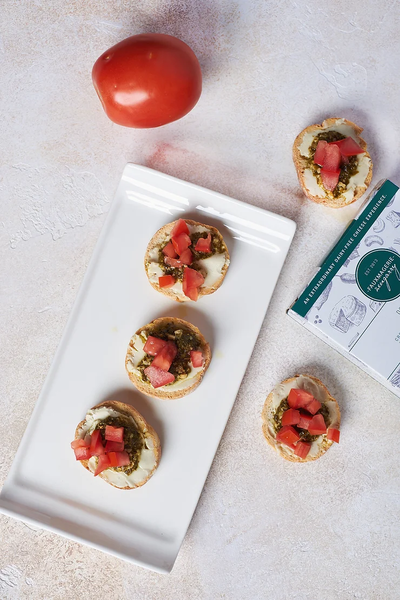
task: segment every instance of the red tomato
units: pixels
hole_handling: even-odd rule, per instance
[[[300,419],[297,427],[308,430],[309,426],[310,423],[313,417],[310,415],[309,415],[303,411],[300,411]]]
[[[194,368],[197,368],[203,366],[203,355],[201,351],[190,351],[190,355],[192,364]]]
[[[105,451],[103,446],[101,432],[97,429],[92,433],[91,437],[91,441],[90,450],[92,456],[98,456],[103,455]]]
[[[321,403],[314,398],[311,402],[307,404],[306,410],[313,415],[315,415],[321,407],[322,406]]]
[[[162,251],[164,255],[169,257],[172,258],[176,258],[177,254],[176,253],[173,245],[171,241],[166,244]]]
[[[120,452],[124,450],[124,442],[107,441],[105,447],[105,453],[114,452]]]
[[[117,464],[117,466],[126,466],[130,464],[130,459],[129,454],[125,451],[121,451],[123,452],[116,452]]]
[[[326,146],[328,145],[328,142],[323,140],[319,140],[316,149],[314,156],[314,163],[320,165],[321,167],[324,163],[325,153]]]
[[[145,344],[143,348],[144,352],[152,356],[156,356],[156,355],[167,343],[166,341],[156,337],[152,336],[148,336],[148,337]]]
[[[180,255],[191,245],[191,240],[189,236],[185,233],[182,233],[177,236],[172,237],[171,241],[172,241],[173,246],[177,254]]]
[[[340,169],[341,157],[341,151],[337,145],[333,144],[334,145],[328,144],[325,148],[325,153],[323,165],[323,170],[330,172],[335,172]]]
[[[314,416],[313,416],[311,421],[309,424],[308,430],[311,435],[318,435],[326,433],[326,426],[323,415],[319,414]]]
[[[188,267],[184,270],[182,285],[183,293],[193,301],[197,301],[198,297],[198,289],[204,282],[204,277],[197,271]]]
[[[129,37],[103,53],[94,64],[92,75],[93,83],[107,116],[118,125],[137,128],[149,128],[161,126],[181,118],[191,110],[200,98],[202,86],[202,77],[199,63],[193,51],[182,41],[169,35],[149,33]]]
[[[308,403],[315,399],[312,394],[302,389],[294,388],[290,390],[288,397],[288,403],[290,407],[295,409],[302,408],[306,408]]]
[[[103,471],[111,466],[110,463],[109,455],[105,454],[103,454],[98,457],[98,463],[96,469],[94,473],[94,476],[96,476]]]
[[[195,250],[199,252],[208,253],[212,252],[211,251],[211,234],[209,233],[207,237],[208,238],[199,238],[195,246]]]
[[[183,251],[180,257],[181,262],[186,265],[190,265],[191,264],[193,260],[193,256],[191,251],[188,247],[187,249]]]
[[[340,436],[340,432],[337,428],[329,427],[327,431],[327,438],[337,443],[339,443]]]
[[[300,419],[300,413],[298,410],[294,409],[288,409],[283,413],[282,418],[282,424],[283,426],[288,425],[296,425],[299,423]]]
[[[170,341],[159,351],[150,366],[156,367],[164,371],[169,371],[172,363],[178,352],[177,347],[174,342]]]
[[[303,459],[307,456],[311,447],[311,443],[305,442],[301,440],[301,441],[297,442],[297,443],[294,450],[294,454],[299,457]]]
[[[108,441],[119,442],[123,442],[124,428],[125,427],[115,427],[108,425],[107,425],[105,429],[105,439]]]
[[[329,145],[336,145],[338,146],[343,157],[346,157],[360,154],[365,152],[355,141],[352,137],[348,137],[344,139],[337,142],[333,142]]]
[[[289,446],[293,449],[295,444],[299,441],[300,437],[296,430],[291,426],[283,426],[279,431],[276,436],[277,441]]]
[[[175,379],[174,375],[168,372],[156,367],[151,365],[144,370],[145,374],[150,381],[151,385],[155,388],[161,387],[167,384],[172,383]]]
[[[189,235],[189,230],[187,224],[184,219],[178,219],[173,228],[171,234],[171,238],[176,237],[183,233]]]
[[[163,276],[160,276],[158,280],[158,281],[160,288],[168,288],[173,287],[174,283],[175,285],[175,280],[173,276],[171,275],[167,275]]]
[[[183,262],[181,260],[173,258],[166,256],[164,260],[164,263],[169,266],[175,268],[180,268],[183,266]]]
[[[107,455],[110,463],[110,467],[116,467],[118,466],[118,462],[116,452],[112,451],[110,451]]]
[[[87,460],[92,457],[91,456],[91,452],[89,447],[76,447],[74,450],[76,458],[76,460]]]
[[[83,439],[76,439],[71,442],[71,448],[76,449],[76,448],[85,447],[90,447],[91,441],[91,437],[88,433]]]
[[[322,183],[326,190],[331,191],[333,191],[337,185],[339,178],[340,174],[340,170],[333,172],[325,170],[325,168],[322,168],[320,173],[321,175]]]

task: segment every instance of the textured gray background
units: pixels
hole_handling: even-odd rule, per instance
[[[297,222],[298,229],[201,499],[171,576],[161,576],[0,515],[0,600],[153,599],[158,600],[231,598],[280,600],[333,599],[394,600],[400,598],[399,455],[400,403],[393,395],[285,316],[285,311],[314,267],[358,207],[335,211],[312,204],[301,195],[291,160],[291,145],[299,130],[328,116],[344,116],[363,127],[374,163],[374,183],[387,176],[400,184],[399,140],[400,6],[398,0],[354,1],[185,0],[109,1],[3,0],[0,4],[0,207],[0,329],[1,333],[0,422],[0,485],[3,484],[54,355],[124,165],[131,160],[288,216]],[[120,128],[106,119],[91,83],[90,71],[98,55],[127,35],[150,31],[170,33],[186,41],[198,55],[204,73],[204,90],[198,106],[183,120],[159,129],[143,131]],[[342,442],[315,464],[291,465],[276,456],[262,438],[260,414],[265,396],[277,381],[303,370],[322,378],[343,409]]]

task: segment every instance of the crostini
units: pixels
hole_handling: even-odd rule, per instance
[[[130,340],[126,356],[125,364],[130,380],[140,391],[150,396],[163,399],[174,399],[182,397],[192,392],[200,383],[210,363],[211,353],[209,345],[197,327],[181,319],[170,317],[163,317],[155,320],[139,329]]]
[[[160,441],[157,434],[136,409],[129,405],[116,401],[107,401],[97,405],[88,411],[84,420],[79,423],[75,432],[75,438],[71,444],[76,458],[85,468],[96,476],[98,475],[109,484],[119,489],[130,490],[144,485],[152,476],[157,468],[161,457],[161,450]]]
[[[230,261],[229,253],[221,233],[214,227],[191,220],[180,219],[164,226],[153,236],[147,248],[144,261],[146,273],[150,283],[158,291],[179,302],[188,301],[196,301],[199,297],[213,293],[219,288],[226,274]]]
[[[339,208],[350,204],[362,196],[370,184],[372,177],[372,161],[367,149],[367,144],[360,136],[362,129],[353,123],[343,118],[328,118],[320,125],[312,125],[303,130],[296,138],[293,147],[293,159],[300,184],[305,194],[311,201],[335,208]]]
[[[319,379],[308,375],[298,375],[284,381],[276,386],[266,399],[262,412],[263,432],[268,444],[285,459],[294,462],[308,462],[318,459],[329,449],[333,442],[339,442],[340,432],[340,410],[337,402],[331,395]]]

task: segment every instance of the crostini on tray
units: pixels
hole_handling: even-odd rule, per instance
[[[158,291],[179,302],[188,301],[196,301],[199,297],[213,293],[219,288],[226,274],[230,262],[229,253],[221,233],[214,227],[190,220],[179,219],[164,226],[156,232],[148,245],[145,256],[145,268],[147,276],[152,286]]]
[[[75,453],[76,460],[80,461],[85,468],[96,476],[98,475],[109,484],[118,488],[128,490],[144,485],[154,473],[160,461],[161,451],[160,441],[156,432],[132,406],[116,401],[107,401],[97,405],[88,411],[85,418],[77,426],[74,439],[71,446]]]
[[[300,184],[305,194],[310,200],[335,208],[339,208],[350,204],[362,196],[370,184],[372,177],[372,161],[367,149],[367,144],[360,136],[362,129],[353,123],[343,118],[328,118],[320,125],[312,125],[303,130],[296,138],[293,147],[293,159]]]
[[[210,363],[211,353],[209,345],[197,327],[181,319],[170,317],[163,317],[155,320],[139,329],[130,340],[126,356],[125,364],[130,380],[139,390],[147,395],[163,399],[174,399],[182,397],[193,391],[200,383]]]
[[[266,399],[262,413],[264,436],[273,449],[286,459],[293,462],[309,462],[317,459],[329,449],[333,442],[339,442],[340,432],[340,410],[337,402],[331,395],[319,379],[308,375],[298,375],[284,381],[276,386]]]

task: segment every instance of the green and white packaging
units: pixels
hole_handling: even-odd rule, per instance
[[[288,311],[289,315],[352,361],[398,396],[400,396],[400,192],[396,185],[387,180],[377,186],[357,216],[351,223],[320,266],[316,274]]]

